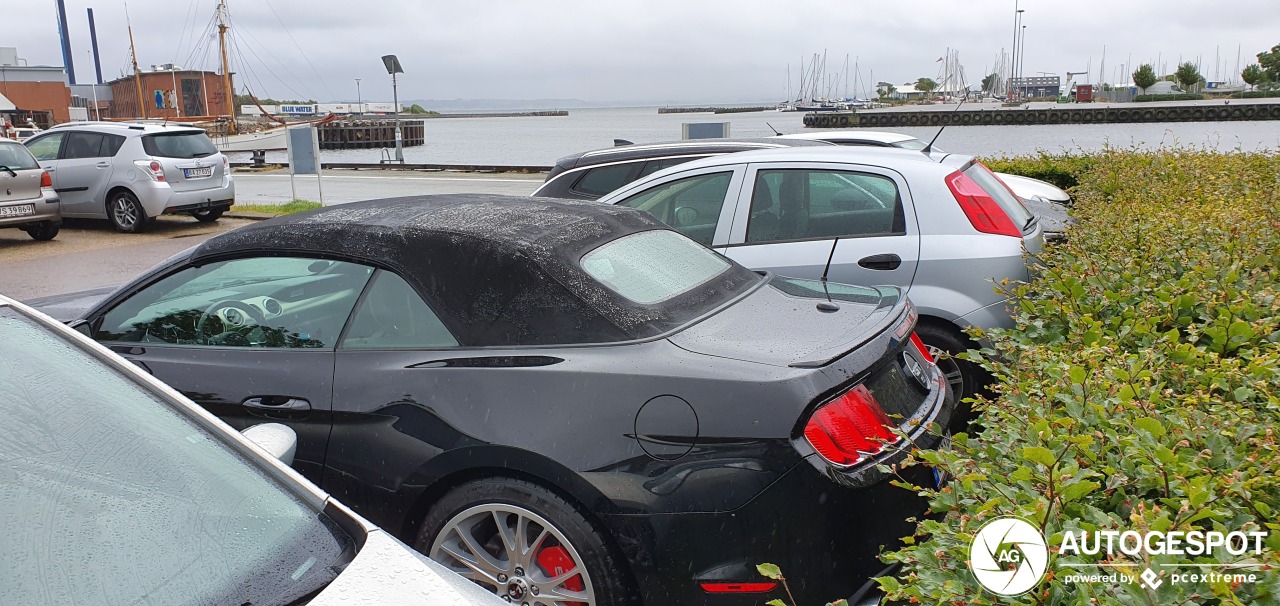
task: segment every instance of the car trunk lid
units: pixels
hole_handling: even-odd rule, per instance
[[[192,130],[150,134],[143,136],[143,146],[146,153],[160,162],[165,180],[175,192],[196,191],[220,187],[226,170],[222,156],[216,149],[203,131]]]

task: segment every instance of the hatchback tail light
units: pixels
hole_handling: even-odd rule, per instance
[[[51,188],[53,185],[51,176],[49,172],[45,171],[46,172],[42,172],[40,179],[40,188]]]
[[[885,445],[899,441],[900,437],[892,432],[893,424],[871,392],[863,385],[859,385],[834,400],[817,409],[806,424],[804,435],[818,454],[831,463],[840,466],[852,466],[862,461],[864,457],[879,453]]]
[[[973,227],[980,232],[1022,238],[1022,232],[995,199],[964,173],[958,171],[945,178],[948,187]]]
[[[152,160],[139,160],[134,162],[137,167],[146,175],[150,177],[152,180],[162,182],[166,180],[164,175],[163,166],[158,161]]]

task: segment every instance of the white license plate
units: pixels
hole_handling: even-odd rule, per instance
[[[0,207],[0,218],[26,216],[35,214],[35,209],[33,204],[25,204],[21,205]]]
[[[205,167],[201,168],[188,168],[184,169],[184,175],[187,179],[200,178],[206,178],[212,176],[213,168],[211,167]]]

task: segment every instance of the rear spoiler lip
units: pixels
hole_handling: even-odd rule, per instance
[[[892,318],[881,330],[869,335],[864,339],[830,349],[825,352],[817,353],[815,358],[788,363],[789,368],[813,369],[825,367],[844,357],[863,345],[876,339],[897,325],[906,314],[906,307],[909,300],[904,290],[902,295],[894,306],[895,313],[890,314]]]

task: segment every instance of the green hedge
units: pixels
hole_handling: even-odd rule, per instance
[[[1078,184],[1077,175],[1081,175],[1090,169],[1095,161],[1094,155],[1050,154],[1042,151],[1034,156],[984,158],[982,162],[993,171],[1019,175],[1047,181],[1065,190]]]
[[[1186,93],[1179,94],[1164,94],[1138,95],[1133,98],[1133,102],[1171,101],[1198,100],[1204,99],[1203,95]]]
[[[956,437],[951,450],[920,453],[914,464],[933,464],[955,478],[941,490],[906,486],[929,497],[935,515],[920,522],[908,545],[883,557],[905,565],[901,577],[880,580],[893,599],[930,604],[1280,604],[1280,332],[1280,157],[1263,154],[1225,154],[1185,151],[1141,152],[1108,150],[1085,161],[1060,157],[1062,171],[1074,175],[1076,224],[1067,241],[1045,252],[1039,276],[1030,285],[1008,285],[1017,306],[1018,329],[992,333],[993,349],[967,354],[984,363],[998,378],[993,399],[976,402],[984,429]],[[1054,557],[1047,577],[1027,595],[1003,599],[981,589],[966,564],[972,534],[991,518],[1018,515],[1044,529],[1052,554],[1068,530],[1269,530],[1268,549],[1257,561],[1221,555],[1219,560],[1188,556],[1118,556],[1108,569],[1135,576],[1149,568],[1158,573],[1198,571],[1184,565],[1234,562],[1259,575],[1259,584],[1164,583],[1154,590],[1137,583],[1069,584],[1061,576],[1074,570],[1059,564],[1098,564],[1100,556]],[[1054,164],[1055,156],[1009,161],[1026,165]]]
[[[1265,98],[1280,97],[1280,90],[1273,90],[1267,91],[1258,90],[1254,91],[1246,91],[1235,93],[1230,96],[1233,98]]]

